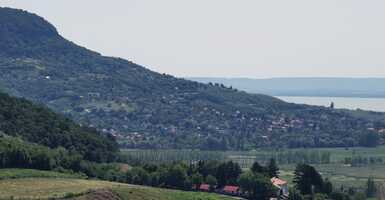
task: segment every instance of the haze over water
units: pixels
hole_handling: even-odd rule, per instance
[[[326,106],[326,107],[330,106],[331,102],[334,102],[335,106],[335,108],[339,108],[354,109],[352,110],[359,109],[373,111],[381,112],[385,112],[385,98],[362,98],[340,97],[308,97],[286,96],[277,96],[277,98],[281,99],[288,102],[293,103],[313,105],[322,106]]]

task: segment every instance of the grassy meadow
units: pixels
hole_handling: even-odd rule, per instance
[[[25,169],[0,169],[0,200],[7,200],[11,199],[15,200],[68,199],[84,200],[89,199],[88,195],[93,191],[100,189],[107,189],[118,195],[123,200],[228,200],[233,198],[215,194],[196,192],[189,192],[132,185],[113,182],[94,180],[88,180],[80,175],[67,174],[49,171],[45,171]]]
[[[83,199],[82,196],[87,195],[90,191],[98,189],[110,189],[115,193],[123,200],[228,200],[233,198],[216,194],[196,192],[189,192],[174,190],[156,188],[123,184],[111,182],[93,180],[75,179],[51,178],[23,178],[21,179],[14,179],[0,180],[0,188],[7,188],[0,190],[0,199],[29,199],[33,200],[42,199],[62,199],[68,198]]]
[[[20,179],[8,179],[0,181],[0,188],[7,188],[0,191],[0,199],[56,199],[69,197],[76,196],[88,193],[90,190],[106,188],[117,187],[122,184],[113,183],[109,182],[92,180],[76,179],[50,178],[24,178]]]
[[[32,178],[36,177],[41,178],[76,178],[81,179],[86,178],[84,175],[80,174],[75,174],[61,173],[53,171],[46,171],[30,169],[0,169],[0,180],[7,179],[26,178]]]
[[[125,188],[119,187],[121,188],[114,188],[113,191],[119,195],[123,200],[229,200],[234,198],[229,197],[211,193],[193,192],[189,192],[174,190],[155,188],[146,187],[140,188]]]

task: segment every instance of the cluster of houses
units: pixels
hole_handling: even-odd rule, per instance
[[[242,191],[240,187],[238,186],[231,185],[227,185],[222,188],[216,189],[212,189],[210,185],[208,184],[202,184],[198,187],[200,188],[194,188],[196,189],[203,192],[214,192],[228,195],[237,196],[241,197],[246,196],[246,193]],[[272,185],[276,187],[278,189],[276,195],[273,199],[272,197],[271,200],[285,200],[288,198],[289,192],[288,188],[287,181],[274,177],[271,180]]]

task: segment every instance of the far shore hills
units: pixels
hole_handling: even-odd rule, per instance
[[[310,77],[296,78],[270,78],[264,79],[242,78],[228,78],[196,77],[189,77],[185,79],[206,83],[216,83],[223,84],[228,87],[231,86],[240,90],[243,90],[250,93],[258,93],[276,96],[301,96],[324,97],[344,97],[367,98],[385,98],[385,78],[329,78],[325,77],[315,78]]]

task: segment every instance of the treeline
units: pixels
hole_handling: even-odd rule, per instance
[[[214,161],[200,161],[189,164],[182,162],[177,162],[169,164],[145,164],[135,166],[125,172],[115,166],[111,165],[104,165],[104,170],[97,170],[103,173],[98,177],[107,180],[127,183],[141,185],[146,185],[156,187],[160,187],[184,190],[197,190],[201,184],[208,184],[210,187],[209,191],[217,191],[227,185],[234,186],[238,186],[245,198],[262,200],[268,199],[276,194],[276,190],[269,179],[274,176],[278,176],[278,168],[273,159],[268,166],[261,166],[256,162],[249,171],[243,172],[239,165],[231,161],[226,162]]]
[[[21,137],[23,140],[43,145],[52,148],[62,147],[70,151],[74,151],[83,156],[84,159],[97,162],[107,162],[114,161],[117,157],[118,148],[117,144],[112,136],[98,133],[94,128],[82,127],[61,115],[57,114],[45,107],[36,105],[27,100],[11,97],[5,93],[0,93],[0,131],[1,131],[8,135],[16,137]]]
[[[344,159],[344,164],[350,165],[354,167],[364,166],[366,165],[379,164],[383,164],[383,157],[377,156],[367,156],[367,157],[359,155],[354,155],[356,156],[346,157]]]
[[[271,158],[275,159],[277,163],[281,165],[286,164],[296,164],[300,163],[313,164],[327,164],[331,163],[332,152],[330,151],[308,149],[294,150],[287,149],[283,150],[270,150],[272,151],[265,150],[256,152],[248,151],[241,152],[223,151],[186,150],[144,150],[137,149],[133,150],[122,150],[121,154],[128,163],[162,163],[185,162],[190,163],[202,160],[231,160],[238,163],[243,168],[249,168],[256,160],[261,163],[268,163]]]
[[[127,163],[134,164],[157,163],[164,163],[185,162],[190,163],[199,161],[210,160],[216,160],[220,161],[222,160],[226,160],[226,153],[222,151],[212,151],[190,150],[141,150],[136,149],[132,150],[122,150],[121,152],[122,158],[123,156]]]
[[[55,149],[51,149],[44,146],[26,142],[18,138],[11,137],[0,133],[0,168],[26,168],[44,170],[59,170],[66,169],[76,171],[80,171],[81,169],[82,156],[75,152],[71,152],[61,147]]]
[[[98,163],[85,160],[82,155],[75,151],[71,151],[61,147],[55,148],[54,149],[37,144],[26,142],[19,138],[8,136],[0,132],[0,168],[23,168],[54,171],[72,174],[73,173],[85,175],[92,178],[97,178],[105,180],[113,180],[111,174],[117,174],[120,170],[120,165],[113,163]],[[114,171],[114,173],[110,172]]]
[[[276,158],[280,165],[281,164],[291,164],[296,163],[317,164],[329,164],[331,161],[331,153],[327,151],[308,150],[310,151],[294,151],[280,152],[276,154]]]

